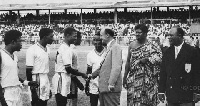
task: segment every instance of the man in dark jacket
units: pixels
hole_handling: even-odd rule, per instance
[[[184,40],[183,35],[184,37],[184,31],[179,27],[174,27],[170,30],[169,35],[171,36],[169,40],[170,40],[170,45],[171,45],[166,51],[163,56],[162,61],[162,63],[160,75],[160,80],[158,89],[159,94],[158,95],[160,101],[164,101],[165,100],[165,96],[166,94],[168,105],[169,106],[194,106],[194,102],[198,102],[200,88],[199,84],[200,80],[200,69],[199,54],[197,50],[193,47],[185,43]]]

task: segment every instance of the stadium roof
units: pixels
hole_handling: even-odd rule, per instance
[[[53,0],[59,2],[54,2],[46,3],[44,2],[34,3],[39,0],[33,0],[32,1],[34,1],[28,4],[25,4],[29,2],[25,2],[25,1],[29,1],[31,0],[25,0],[22,2],[24,0],[8,0],[6,1],[22,1],[17,3],[16,2],[10,3],[12,2],[8,2],[4,3],[6,0],[3,0],[0,6],[0,10],[2,11],[13,10],[33,10],[38,9],[43,10],[47,10],[51,9],[52,10],[71,9],[92,9],[96,8],[99,9],[118,8],[126,8],[124,7],[131,8],[136,8],[141,7],[139,8],[150,7],[164,7],[171,6],[169,7],[180,6],[185,6],[196,5],[200,5],[200,0],[131,0],[127,1],[115,0],[92,0],[92,2],[88,2],[91,0],[73,0],[73,2],[69,2],[62,0]],[[47,0],[40,0],[41,1],[49,1]],[[81,2],[78,2],[79,1]]]

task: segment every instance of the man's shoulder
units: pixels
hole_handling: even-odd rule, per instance
[[[67,50],[71,50],[73,48],[71,48],[65,44],[61,44],[59,48],[57,49]]]
[[[193,46],[190,45],[186,43],[183,44],[184,48],[188,51],[186,52],[195,51],[198,50]]]
[[[95,49],[92,49],[92,50],[88,52],[87,56],[90,57],[94,55],[95,53]]]
[[[114,48],[121,49],[121,45],[117,43],[114,43],[111,48]]]
[[[65,53],[69,54],[73,53],[73,49],[68,46],[65,44],[61,44],[57,51],[61,53]]]
[[[130,44],[131,45],[133,45],[137,43],[137,40],[133,40]]]
[[[33,50],[37,48],[37,45],[35,44],[31,45],[27,50],[28,51]]]
[[[164,51],[163,55],[168,55],[170,54],[168,53],[172,51],[174,47],[173,46],[169,46],[171,47],[166,48],[165,53]]]
[[[130,43],[129,48],[134,49],[136,48],[136,45],[138,45],[137,41],[135,39],[134,41]]]

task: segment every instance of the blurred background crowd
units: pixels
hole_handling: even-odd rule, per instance
[[[188,21],[189,15],[189,9],[182,8],[176,9],[167,9],[167,11],[161,10],[160,11],[158,6],[157,8],[153,8],[152,14],[150,10],[142,11],[119,11],[117,16],[118,20],[118,24],[113,24],[114,22],[113,15],[114,17],[114,12],[105,12],[93,13],[95,12],[82,13],[82,25],[80,22],[80,13],[72,12],[65,13],[61,12],[55,13],[51,13],[51,24],[48,24],[49,19],[49,15],[45,13],[45,14],[36,15],[29,13],[23,16],[19,16],[14,12],[10,15],[7,13],[2,13],[0,16],[0,43],[1,45],[4,37],[4,33],[9,30],[14,29],[21,31],[23,34],[23,39],[26,44],[32,44],[36,43],[39,39],[38,33],[41,28],[46,27],[50,28],[54,30],[54,34],[55,40],[54,44],[58,44],[62,43],[63,37],[63,29],[69,26],[74,28],[81,33],[82,41],[81,45],[86,45],[84,44],[92,45],[92,38],[96,31],[106,26],[114,29],[116,35],[115,38],[120,44],[127,45],[135,39],[134,33],[134,27],[139,23],[145,23],[149,27],[148,38],[149,39],[157,42],[164,46],[169,46],[167,35],[170,28],[174,26],[178,26],[182,27],[186,34],[185,41],[193,46],[199,46],[199,36],[192,36],[190,30],[191,25]],[[191,10],[190,14],[192,18],[192,23],[199,23],[199,18],[198,20],[200,9],[197,8],[199,7],[195,7]],[[149,20],[153,17],[153,21]],[[16,22],[19,18],[20,22]]]

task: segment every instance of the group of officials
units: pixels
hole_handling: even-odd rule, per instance
[[[122,88],[122,84],[127,90],[127,106],[157,106],[158,101],[163,102],[166,100],[169,106],[193,106],[196,102],[200,101],[200,54],[198,50],[184,42],[184,31],[179,27],[172,27],[169,34],[170,47],[163,52],[161,50],[161,46],[148,40],[147,38],[148,28],[143,24],[139,24],[135,26],[136,38],[129,46],[127,59],[123,81],[121,73],[122,69],[122,50],[120,46],[114,38],[115,34],[111,28],[104,28],[94,35],[93,41],[95,48],[87,54],[87,73],[78,72],[77,55],[74,49],[71,45],[77,42],[77,32],[74,28],[68,27],[64,30],[64,42],[61,44],[56,53],[55,66],[55,74],[52,79],[53,88],[55,95],[57,106],[67,106],[70,93],[75,90],[72,85],[73,82],[77,83],[77,79],[76,76],[80,76],[86,80],[85,92],[90,98],[90,102],[91,106],[98,106],[98,99],[100,102],[100,106],[120,106],[120,97]],[[51,98],[52,94],[50,88],[50,82],[48,77],[50,56],[49,57],[50,51],[46,44],[51,44],[54,40],[53,30],[48,28],[42,28],[39,33],[40,38],[39,42],[29,47],[26,53],[26,72],[27,80],[19,79],[18,72],[18,64],[17,66],[18,59],[14,52],[18,51],[22,48],[21,41],[22,32],[15,30],[11,30],[5,33],[5,39],[4,37],[5,47],[0,52],[0,63],[1,67],[0,70],[1,74],[0,99],[2,106],[22,106],[21,89],[22,86],[30,86],[32,96],[31,105],[34,106],[47,106],[47,101]],[[77,106],[77,99],[73,99],[71,103],[72,106]],[[81,90],[85,89],[79,84]]]
[[[127,102],[128,106],[188,106],[194,106],[200,99],[200,53],[199,49],[193,47],[186,43],[184,40],[185,33],[181,27],[175,26],[171,28],[168,35],[169,39],[170,47],[163,51],[162,50],[162,46],[154,42],[149,41],[147,38],[148,29],[145,25],[141,24],[135,27],[136,36],[136,40],[132,42],[129,46],[127,60],[125,68],[125,72],[123,80],[123,85],[127,90]]]

